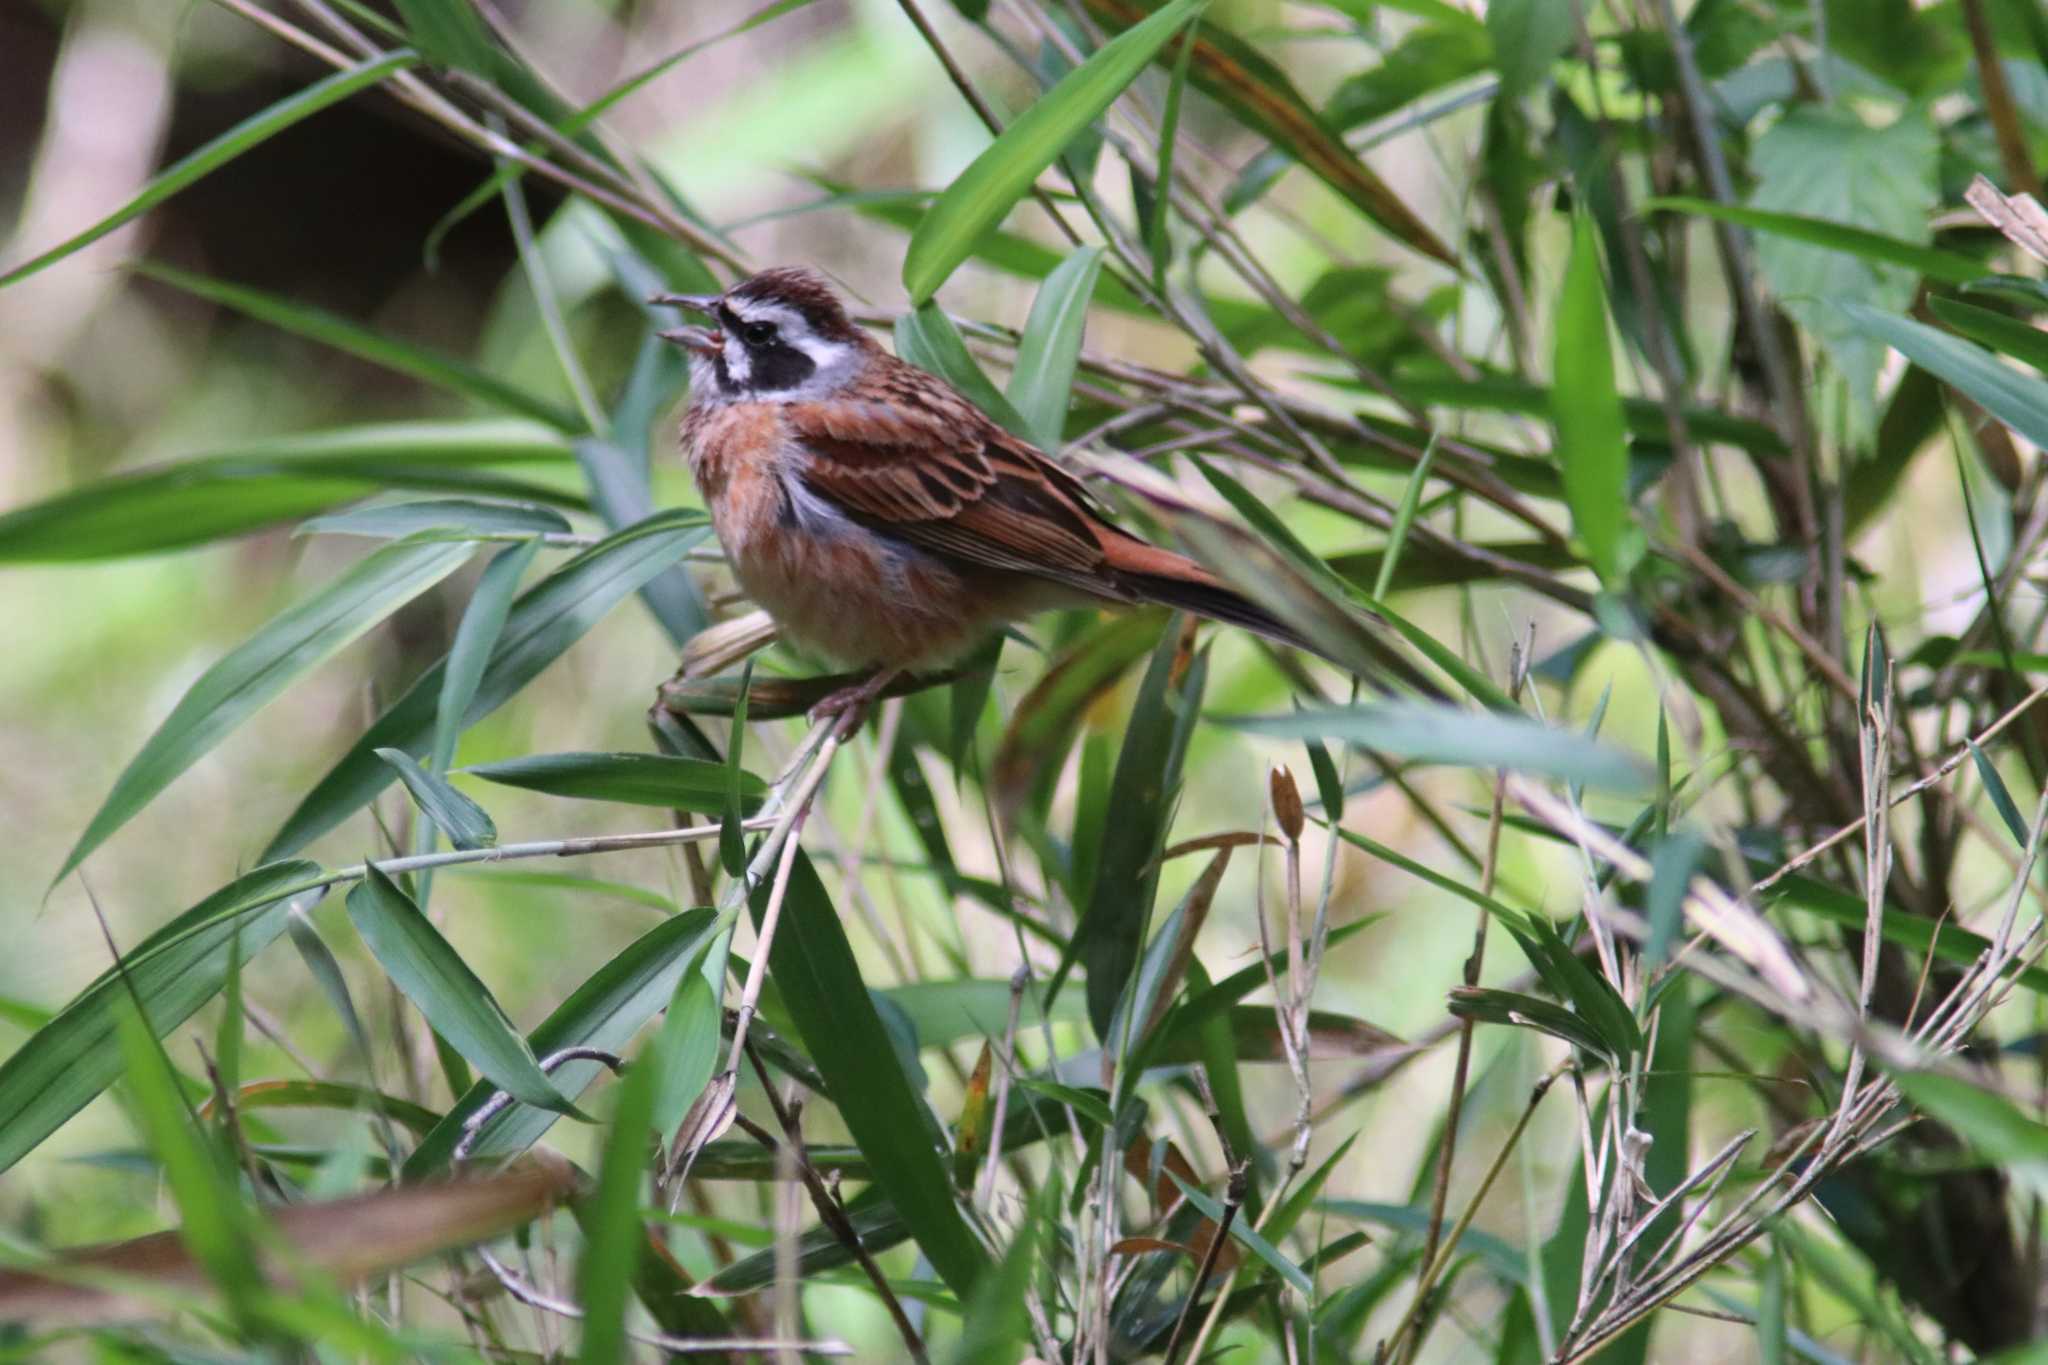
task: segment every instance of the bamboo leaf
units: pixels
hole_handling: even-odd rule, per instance
[[[243,1203],[217,1156],[193,1124],[174,1071],[160,1043],[131,1000],[122,999],[117,1010],[117,1031],[135,1109],[180,1213],[179,1236],[225,1297],[232,1317],[246,1325],[261,1278]]]
[[[2048,1128],[2020,1111],[2010,1101],[1988,1089],[1952,1075],[1933,1071],[1898,1071],[1893,1077],[1912,1104],[1955,1129],[1988,1159],[2036,1194],[2048,1191]]]
[[[120,1075],[123,1064],[116,1038],[115,1006],[137,995],[150,1026],[160,1038],[185,1020],[220,991],[233,956],[247,964],[284,929],[292,901],[318,882],[321,868],[308,861],[294,860],[259,867],[204,899],[143,939],[124,955],[122,974],[103,973],[0,1063],[0,1172],[12,1166]],[[239,931],[239,951],[232,946]]]
[[[1061,448],[1073,377],[1078,360],[1089,303],[1100,271],[1102,248],[1090,245],[1078,248],[1047,277],[1036,296],[1021,337],[1007,395],[1028,428],[1029,439],[1042,450],[1056,454]]]
[[[1070,142],[1109,107],[1174,33],[1197,12],[1205,0],[1176,0],[1109,42],[1044,94],[1006,128],[937,199],[914,230],[904,258],[903,281],[914,305],[923,306],[974,248],[984,232],[995,227]]]
[[[1128,723],[1111,787],[1111,808],[1117,815],[1104,835],[1091,893],[1049,994],[1054,994],[1070,965],[1084,967],[1089,1016],[1098,1038],[1109,1047],[1115,1010],[1139,959],[1159,880],[1158,856],[1180,788],[1182,765],[1199,707],[1207,672],[1206,655],[1182,658],[1178,632],[1169,632],[1156,648]]]
[[[1726,222],[1847,253],[1869,261],[1906,267],[1935,281],[1965,286],[1984,278],[1989,268],[1982,262],[1960,253],[1918,244],[1827,219],[1678,196],[1655,196],[1642,201],[1641,212],[1670,211]]]
[[[667,919],[629,945],[574,990],[527,1038],[528,1050],[541,1058],[574,1046],[617,1052],[673,997],[677,983],[717,918],[710,909],[695,909]],[[408,1158],[400,1176],[409,1184],[444,1170],[468,1122],[496,1090],[490,1082],[480,1082],[461,1097]],[[545,1134],[559,1116],[550,1111],[514,1105],[480,1126],[470,1152],[477,1158],[503,1157],[520,1153]],[[577,1059],[563,1063],[551,1073],[553,1087],[564,1096],[576,1097],[603,1069],[601,1062]]]
[[[1263,135],[1399,241],[1445,264],[1456,265],[1457,256],[1344,142],[1340,132],[1302,96],[1280,67],[1219,23],[1203,19],[1197,26],[1187,77],[1201,91],[1230,110],[1242,123]],[[1106,24],[1135,33],[1148,22],[1144,0],[1087,0],[1089,10]],[[1163,39],[1153,51],[1164,62]]]
[[[496,825],[480,805],[452,787],[442,776],[424,769],[409,755],[397,749],[379,748],[376,755],[393,768],[420,809],[449,840],[454,848],[464,850],[496,846],[497,838]]]
[[[674,562],[706,533],[699,514],[663,514],[619,532],[569,562],[521,596],[511,610],[463,722],[468,726],[492,712],[554,661],[625,596]],[[391,771],[375,754],[385,746],[418,755],[433,742],[438,700],[447,660],[429,669],[380,717],[289,816],[268,847],[273,858],[295,851],[374,799],[390,780]]]
[[[1250,1219],[1240,1215],[1230,1221],[1229,1234],[1277,1273],[1291,1287],[1306,1298],[1313,1299],[1315,1291],[1312,1283],[1304,1271],[1253,1228]],[[1167,1173],[1186,1197],[1206,1218],[1220,1224],[1223,1218],[1223,1206],[1211,1196],[1191,1184],[1169,1168]]]
[[[639,1213],[656,1097],[665,1065],[661,1033],[650,1038],[625,1074],[604,1146],[596,1191],[582,1217],[586,1240],[577,1264],[577,1287],[583,1314],[580,1360],[585,1365],[618,1365],[633,1358],[625,1329],[636,1268],[648,1239]]]
[[[1606,302],[1593,220],[1581,214],[1574,223],[1573,244],[1558,310],[1554,362],[1556,381],[1552,417],[1558,433],[1558,455],[1574,526],[1603,585],[1614,589],[1625,579],[1641,546],[1631,552],[1624,540],[1630,528],[1626,428],[1615,385]]]
[[[461,771],[489,781],[558,796],[673,808],[711,816],[723,813],[729,794],[747,815],[758,809],[767,787],[758,776],[742,771],[729,778],[727,765],[661,754],[569,752],[529,756],[472,766]]]
[[[494,1085],[525,1103],[560,1113],[576,1113],[538,1065],[524,1038],[516,1031],[490,992],[414,903],[391,879],[371,864],[365,878],[345,898],[349,918],[395,986],[414,1004],[439,1036]]]
[[[2048,334],[2032,324],[1989,309],[1952,299],[1932,295],[1928,300],[1929,308],[1939,320],[1966,336],[2000,353],[2022,361],[2036,370],[2048,370]]]
[[[52,880],[61,881],[106,839],[249,716],[283,692],[293,681],[334,655],[416,595],[442,579],[468,558],[474,547],[466,542],[397,543],[380,549],[305,600],[279,615],[201,674],[127,766]]]
[[[903,359],[947,381],[1006,430],[1026,440],[1034,440],[1032,428],[1006,396],[991,383],[968,351],[951,319],[934,303],[927,303],[898,319],[894,332],[897,354]]]
[[[1388,702],[1305,709],[1291,714],[1212,717],[1217,723],[1255,733],[1291,738],[1317,737],[1353,743],[1388,755],[1423,762],[1531,772],[1600,789],[1641,792],[1653,784],[1653,774],[1637,757],[1572,732],[1517,716],[1420,702]]]
[[[296,529],[294,535],[332,534],[394,539],[431,531],[449,538],[567,533],[572,529],[567,519],[554,509],[533,504],[512,504],[462,499],[447,499],[369,505],[307,520]]]
[[[2016,432],[2038,445],[2048,446],[2048,381],[2022,374],[1982,349],[1928,326],[1853,301],[1836,304],[1852,326],[1901,352],[1909,359],[1968,396]]]
[[[405,423],[347,428],[266,442],[242,450],[114,476],[0,515],[0,563],[82,561],[178,549],[306,516],[395,487],[473,493],[581,506],[580,496],[484,468],[493,464],[566,464],[571,452],[561,439],[529,423],[497,421],[458,423]]]
[[[835,1096],[842,1097],[839,1114],[869,1164],[876,1184],[903,1216],[935,1270],[957,1294],[966,1295],[988,1266],[988,1256],[960,1216],[949,1175],[939,1157],[940,1138],[935,1120],[912,1087],[866,988],[836,911],[809,858],[796,852],[769,961],[772,978],[803,1042]],[[774,889],[763,883],[751,898],[757,924]]]
[[[537,399],[528,390],[491,375],[463,361],[385,336],[324,310],[247,287],[194,274],[163,263],[144,261],[130,267],[138,274],[365,361],[513,415],[531,418],[563,432],[582,431],[584,424],[573,411]]]
[[[122,207],[80,233],[0,276],[0,288],[32,275],[105,236],[240,155],[308,117],[417,63],[417,55],[401,49],[338,71],[302,91],[251,116],[159,173]]]
[[[434,732],[429,769],[435,774],[445,774],[452,763],[465,720],[492,653],[504,629],[518,585],[539,551],[537,541],[502,549],[484,568],[452,640],[436,704]]]

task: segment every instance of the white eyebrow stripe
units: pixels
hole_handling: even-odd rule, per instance
[[[747,322],[769,322],[791,330],[807,330],[807,326],[800,313],[782,304],[769,301],[756,301],[740,299],[728,301],[728,305],[736,317]]]

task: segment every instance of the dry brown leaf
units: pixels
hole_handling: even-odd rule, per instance
[[[265,1208],[264,1218],[287,1253],[266,1255],[266,1273],[279,1283],[289,1279],[288,1263],[297,1263],[349,1284],[443,1251],[488,1240],[535,1218],[576,1191],[578,1177],[573,1167],[560,1157],[532,1154],[495,1174],[385,1190],[335,1201]],[[38,1270],[0,1270],[0,1320],[81,1326],[166,1313],[165,1299],[175,1302],[209,1291],[209,1282],[176,1229],[123,1242],[69,1251]]]

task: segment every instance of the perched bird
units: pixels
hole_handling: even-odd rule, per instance
[[[1167,605],[1309,648],[1295,632],[1185,556],[1157,547],[1113,525],[1079,479],[1039,450],[1003,429],[947,382],[892,355],[853,322],[828,281],[813,269],[767,269],[717,295],[655,297],[716,322],[661,333],[690,353],[691,397],[682,436],[691,469],[737,581],[794,644],[846,665],[876,670],[865,682],[825,699],[818,713],[857,716],[898,675],[954,662],[1008,622],[1050,608],[1094,603]]]

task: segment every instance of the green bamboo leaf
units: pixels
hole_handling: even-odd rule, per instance
[[[472,766],[460,771],[497,783],[558,796],[664,807],[715,815],[723,812],[729,792],[748,815],[758,809],[767,787],[758,776],[742,771],[730,779],[724,764],[660,754],[638,753],[567,752],[529,756]]]
[[[966,1300],[961,1331],[950,1358],[953,1365],[1013,1365],[1024,1356],[1032,1341],[1028,1315],[1040,1228],[1055,1226],[1059,1202],[1056,1184],[1043,1185],[1018,1227],[994,1272],[986,1276]]]
[[[365,361],[510,414],[531,418],[563,432],[581,431],[585,425],[574,412],[534,397],[528,390],[488,374],[470,364],[380,334],[330,312],[250,288],[194,274],[163,263],[144,261],[130,267],[138,274]]]
[[[1173,64],[1160,129],[1157,177],[1153,186],[1151,210],[1141,226],[1152,269],[1154,292],[1165,294],[1165,273],[1171,258],[1171,242],[1168,231],[1174,180],[1174,158],[1178,143],[1178,130],[1191,59],[1198,42],[1196,33],[1189,32],[1182,35]]]
[[[32,275],[105,236],[230,161],[296,123],[417,63],[416,53],[400,50],[342,69],[302,91],[251,116],[158,174],[121,208],[79,234],[0,276],[0,288]]]
[[[743,805],[741,797],[746,773],[742,766],[754,660],[750,657],[742,669],[723,768],[724,796],[720,811],[721,823],[718,852],[721,864],[729,876],[739,878],[746,875],[747,858],[745,833],[742,828]]]
[[[421,533],[433,533],[449,538],[570,533],[571,525],[556,509],[533,504],[514,504],[462,499],[443,499],[368,505],[309,519],[294,530],[295,535],[331,534],[396,540]]]
[[[1397,239],[1447,265],[1456,265],[1456,255],[1344,142],[1341,131],[1309,104],[1280,65],[1218,22],[1202,19],[1195,28],[1188,80],[1323,181],[1340,196]],[[1086,0],[1090,12],[1114,28],[1149,23],[1146,0]]]
[[[2026,820],[1996,768],[1972,738],[1966,740],[1976,769],[1994,808],[1998,813],[2017,844],[2024,850],[2029,841],[2029,828]]]
[[[1641,212],[1670,211],[1717,220],[1839,251],[1870,261],[1906,267],[1933,280],[1956,285],[1967,285],[1985,278],[1988,267],[1982,262],[1960,253],[1914,243],[1823,218],[1719,203],[1681,196],[1658,196],[1645,199],[1639,207]]]
[[[194,1125],[176,1075],[155,1034],[131,1000],[123,998],[117,1011],[118,1037],[134,1107],[181,1217],[177,1234],[222,1293],[232,1318],[245,1325],[262,1279],[241,1198],[214,1149],[205,1142]]]
[[[1198,12],[1205,0],[1175,0],[1158,12],[1107,43],[1012,122],[940,196],[914,230],[904,259],[903,280],[914,305],[924,305],[972,250],[986,229],[994,228],[1066,146],[1109,107],[1174,33]]]
[[[585,436],[573,444],[595,509],[609,531],[621,530],[654,514],[657,508],[649,478],[650,458],[655,449],[651,439],[635,453],[613,440]],[[679,650],[712,621],[691,576],[679,565],[659,573],[639,590],[643,602]],[[673,379],[649,380],[649,386],[659,382],[658,398],[650,392],[645,399],[666,414],[684,374],[679,370]],[[652,410],[643,419],[628,411],[628,399],[622,397],[613,418],[617,432],[631,431],[630,422],[653,423]],[[668,359],[679,355],[677,347],[650,334],[649,340]]]
[[[454,848],[464,850],[496,846],[498,836],[495,824],[481,806],[454,788],[442,777],[423,768],[409,755],[398,749],[382,748],[375,751],[377,756],[393,768],[420,809],[449,840]]]
[[[1855,328],[1880,340],[1981,405],[1995,417],[2036,445],[2048,445],[2048,382],[2021,373],[1984,350],[1931,327],[1855,302],[1844,302],[1836,305]]]
[[[1404,377],[1400,387],[1403,396],[1416,403],[1486,411],[1512,412],[1539,418],[1551,416],[1558,402],[1553,389],[1507,375],[1485,375],[1478,379]],[[1783,455],[1787,451],[1781,436],[1763,424],[1703,406],[1691,406],[1680,409],[1687,429],[1702,438],[1730,444],[1759,455]],[[1626,398],[1621,406],[1629,434],[1652,441],[1668,440],[1668,420],[1660,403],[1640,398]],[[1510,461],[1498,472],[1516,488],[1543,496],[1556,496],[1559,487],[1554,480],[1547,483],[1524,465]],[[1350,386],[1342,378],[1330,382]],[[1417,441],[1427,433],[1412,433]]]
[[[1256,1231],[1241,1209],[1239,1215],[1230,1221],[1229,1233],[1306,1299],[1314,1299],[1314,1287],[1305,1272]],[[1190,1184],[1169,1168],[1166,1172],[1192,1205],[1213,1222],[1222,1224],[1224,1207],[1211,1196]]]
[[[1114,1117],[1109,1107],[1105,1092],[1087,1090],[1030,1076],[1018,1076],[1015,1082],[1025,1089],[1044,1096],[1073,1110],[1076,1115],[1104,1129],[1114,1127]]]
[[[673,1133],[716,1073],[720,1061],[722,1008],[717,992],[698,966],[713,942],[708,934],[681,978],[675,995],[668,1005],[663,1024],[661,1057],[663,1069],[652,1120],[657,1133]]]
[[[1934,1071],[1897,1071],[1892,1074],[1900,1089],[1915,1106],[1952,1127],[1989,1160],[2037,1195],[2048,1192],[2048,1127],[2027,1116],[2002,1095],[1953,1075]]]
[[[1551,67],[1570,45],[1574,24],[1572,6],[1549,0],[1494,0],[1486,7],[1485,21],[1501,77],[1500,99],[1510,102],[1538,89],[1546,80]]]
[[[470,706],[508,617],[518,585],[539,551],[537,541],[502,549],[485,567],[458,626],[448,654],[436,706],[434,736],[429,767],[434,774],[444,774],[449,770]]]
[[[1645,895],[1645,911],[1650,931],[1644,950],[1645,965],[1651,967],[1662,966],[1682,926],[1684,895],[1708,847],[1705,837],[1694,829],[1679,829],[1661,840],[1653,853],[1651,879]]]
[[[474,547],[464,542],[397,543],[376,551],[321,590],[276,617],[208,669],[191,687],[127,766],[52,880],[61,881],[116,830],[251,714],[275,698],[296,679],[334,655],[417,594],[441,580],[468,558]]]
[[[1289,1192],[1285,1200],[1261,1224],[1261,1234],[1274,1242],[1283,1241],[1308,1211],[1313,1207],[1329,1177],[1347,1154],[1360,1134],[1355,1132],[1348,1137],[1299,1185]]]
[[[1041,450],[1056,454],[1061,448],[1072,386],[1089,305],[1101,267],[1102,247],[1087,245],[1076,249],[1045,281],[1035,298],[1020,341],[1007,395],[1028,427],[1029,437]]]
[[[586,1240],[577,1264],[577,1284],[583,1319],[579,1360],[585,1365],[617,1365],[632,1358],[625,1330],[635,1271],[648,1236],[640,1217],[642,1187],[650,1150],[649,1138],[658,1087],[664,1070],[663,1037],[659,1032],[649,1039],[625,1074],[605,1142],[596,1190],[582,1219]]]
[[[898,319],[893,333],[897,352],[902,359],[947,381],[1006,430],[1027,441],[1034,439],[1030,425],[1006,396],[991,383],[970,354],[950,318],[934,303],[927,303]]]
[[[0,1173],[11,1167],[119,1076],[123,1065],[116,1039],[115,1008],[134,991],[159,1038],[186,1020],[222,988],[239,930],[241,960],[248,963],[284,929],[291,902],[321,876],[317,863],[294,860],[260,867],[222,888],[144,938],[123,956],[123,973],[104,972],[0,1064]]]
[[[575,1114],[574,1105],[559,1093],[492,995],[413,901],[386,875],[371,864],[365,879],[350,891],[345,901],[349,918],[394,985],[421,1012],[436,1033],[490,1082],[522,1102],[555,1112]]]
[[[955,1202],[953,1183],[939,1157],[941,1138],[934,1118],[913,1088],[864,983],[837,912],[809,859],[800,851],[794,854],[777,932],[770,950],[770,974],[803,1042],[834,1095],[843,1097],[838,1112],[870,1166],[876,1184],[904,1217],[932,1266],[955,1292],[965,1296],[988,1266],[988,1255],[969,1230]],[[750,898],[757,925],[773,889],[765,881]]]
[[[234,1093],[237,1109],[322,1109],[376,1114],[403,1125],[414,1133],[425,1133],[441,1119],[439,1114],[423,1105],[359,1085],[325,1081],[271,1080],[254,1082]]]
[[[71,562],[155,552],[189,546],[304,517],[355,499],[397,488],[488,494],[581,507],[579,495],[482,468],[494,464],[567,464],[571,451],[561,438],[529,423],[497,421],[457,423],[407,423],[357,427],[273,440],[225,454],[192,459],[111,477],[0,515],[0,562]]]
[[[437,65],[462,68],[487,77],[496,73],[498,52],[485,26],[468,0],[394,0],[411,40],[425,59]]]
[[[673,996],[677,983],[717,918],[715,911],[696,908],[665,920],[628,946],[583,983],[527,1038],[533,1055],[544,1057],[571,1046],[618,1052]],[[496,1087],[480,1081],[455,1104],[407,1159],[400,1177],[409,1183],[444,1171],[470,1117],[490,1099]],[[470,1152],[477,1158],[514,1156],[545,1135],[559,1116],[549,1111],[514,1105],[480,1127]],[[604,1069],[600,1062],[579,1060],[564,1062],[551,1073],[553,1086],[563,1095],[575,1097]]]
[[[1617,1059],[1613,1042],[1585,1018],[1554,1002],[1528,994],[1492,988],[1460,987],[1451,990],[1448,1008],[1453,1015],[1462,1019],[1533,1029],[1560,1039],[1605,1060]]]
[[[1603,585],[1617,588],[1632,567],[1625,539],[1629,525],[1627,432],[1615,385],[1606,303],[1595,230],[1591,218],[1581,214],[1574,223],[1573,244],[1558,308],[1554,362],[1556,381],[1552,418],[1558,433],[1558,455],[1574,526]]]
[[[2022,361],[2036,370],[2048,370],[2048,335],[2029,322],[1968,303],[1938,296],[1930,296],[1927,303],[1935,316],[1950,327],[2000,353]]]
[[[943,1047],[967,1039],[1002,1036],[1007,1026],[1012,992],[1008,980],[959,978],[951,980],[919,981],[885,988],[878,992],[910,1020],[921,1048]],[[1019,1029],[1033,1028],[1048,1017],[1041,1009],[1035,992],[1028,989],[1019,1000]],[[1079,1023],[1086,1019],[1078,1000],[1064,997],[1055,1001],[1049,1015],[1052,1022]]]
[[[1512,715],[1417,702],[1389,702],[1306,709],[1292,714],[1212,717],[1217,723],[1254,733],[1290,738],[1318,737],[1348,742],[1392,756],[1422,762],[1530,772],[1599,789],[1642,791],[1653,783],[1653,775],[1640,759],[1576,733]]]
[[[1159,612],[1136,612],[1114,616],[1098,623],[1057,657],[1014,709],[992,764],[991,795],[999,816],[1009,824],[1033,792],[1045,789],[1061,770],[1088,709],[1157,645],[1167,618]]]
[[[1085,968],[1088,1013],[1098,1039],[1110,1046],[1112,1021],[1127,982],[1138,963],[1159,880],[1158,858],[1181,783],[1182,765],[1199,709],[1207,672],[1206,652],[1190,661],[1180,658],[1178,632],[1168,631],[1155,650],[1129,719],[1111,786],[1110,807],[1116,814],[1103,838],[1091,893],[1048,994],[1054,996],[1071,965]]]
[[[1433,432],[1406,484],[1383,550],[1372,594],[1373,600],[1384,602],[1392,586],[1394,574],[1409,530],[1417,511],[1438,444],[1437,433]]]
[[[1522,1247],[1501,1237],[1468,1227],[1455,1244],[1461,1251],[1475,1255],[1488,1272],[1508,1285],[1526,1285],[1530,1278],[1529,1257]],[[1359,1219],[1419,1238],[1432,1222],[1432,1215],[1428,1207],[1414,1207],[1348,1199],[1328,1199],[1320,1202],[1317,1210],[1344,1217]]]
[[[524,687],[622,599],[678,559],[706,533],[699,513],[657,516],[617,533],[569,562],[521,596],[511,610],[463,721],[473,725]],[[290,815],[269,846],[272,858],[295,851],[374,799],[393,776],[374,750],[387,746],[417,755],[433,742],[438,701],[447,660],[429,669],[381,716]]]

